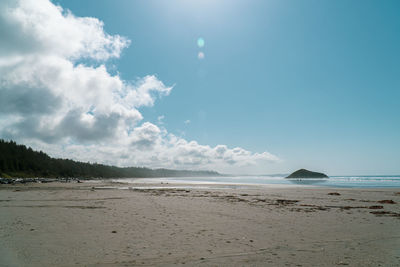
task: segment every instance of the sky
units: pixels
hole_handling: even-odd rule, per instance
[[[328,1],[322,0],[296,1],[236,0],[204,1],[172,0],[168,1],[94,0],[3,0],[0,4],[0,138],[11,139],[44,151],[52,156],[124,166],[145,166],[155,168],[204,169],[236,174],[256,174],[289,173],[300,168],[322,171],[330,175],[375,174],[400,174],[400,33],[400,1]]]

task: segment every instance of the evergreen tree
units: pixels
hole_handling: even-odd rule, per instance
[[[79,162],[67,159],[55,159],[50,157],[45,153],[41,151],[37,152],[24,145],[18,145],[13,141],[5,141],[0,138],[0,177],[6,175],[13,177],[74,177],[82,179],[87,178],[132,178],[139,177],[143,178],[148,177],[166,177],[199,176],[218,176],[218,172],[208,171],[187,171],[183,170],[153,169],[138,167],[132,167],[122,168],[94,163],[87,163]]]

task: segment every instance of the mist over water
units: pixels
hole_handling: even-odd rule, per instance
[[[144,178],[136,179],[138,178],[117,179],[112,181],[118,182],[122,182],[136,184],[143,183],[151,185],[168,183],[169,185],[179,184],[204,185],[209,184],[221,184],[244,185],[284,185],[312,186],[333,187],[356,188],[387,188],[400,187],[400,175],[388,176],[331,176],[330,178],[322,179],[287,179],[283,176],[232,176],[210,177],[182,177],[160,178]]]

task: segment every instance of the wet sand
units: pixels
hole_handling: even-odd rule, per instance
[[[176,265],[201,266],[400,266],[400,189],[339,189],[295,187],[278,187],[218,188],[221,187],[180,189],[167,188],[122,190],[116,189],[98,189],[111,183],[86,183],[63,183],[7,185],[0,186],[0,266],[172,266]]]

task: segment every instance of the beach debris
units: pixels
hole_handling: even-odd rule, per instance
[[[383,209],[384,207],[380,205],[373,205],[375,206],[370,206],[369,209]]]
[[[328,195],[340,196],[341,194],[337,192],[332,192],[328,193]]]
[[[299,206],[303,207],[307,207],[307,209],[298,209],[295,211],[315,212],[313,211],[322,210],[329,210],[329,208],[322,206],[320,206],[312,204],[300,204]]]
[[[400,213],[393,212],[389,211],[371,211],[370,213],[375,215],[378,216],[383,216],[396,217],[400,217]]]
[[[116,232],[118,231],[114,230],[110,233],[118,233]]]
[[[70,183],[70,182],[78,180],[77,178],[31,178],[4,178],[0,177],[0,184],[10,184],[14,185],[18,184],[37,183],[48,183],[55,182]]]
[[[332,208],[338,208],[343,210],[358,209],[365,209],[370,207],[364,206],[340,206],[332,205],[328,205],[325,207]]]
[[[381,200],[379,201],[378,202],[378,203],[385,204],[397,204],[395,201],[391,200]]]
[[[294,204],[300,201],[298,200],[294,200],[282,199],[278,199],[276,200],[277,204],[283,205],[287,205]]]

